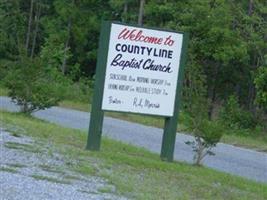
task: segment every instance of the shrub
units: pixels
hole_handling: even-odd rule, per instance
[[[187,69],[185,79],[185,86],[183,92],[184,104],[184,108],[188,115],[186,117],[188,122],[186,123],[189,128],[193,134],[195,139],[194,141],[187,141],[186,144],[190,145],[195,153],[194,160],[196,165],[200,165],[203,158],[207,155],[215,155],[212,151],[213,146],[214,148],[221,138],[223,134],[223,132],[217,124],[217,123],[208,121],[208,108],[210,107],[210,103],[207,97],[206,78],[203,71],[203,67],[199,65],[195,62],[194,57],[188,60],[191,62]]]
[[[265,56],[266,62],[266,66],[260,67],[258,68],[257,73],[254,80],[255,86],[257,91],[256,96],[256,103],[260,106],[261,106],[267,110],[267,55]]]
[[[194,141],[190,141],[184,142],[188,145],[191,146],[194,152],[195,152],[194,159],[194,163],[199,166],[201,163],[204,157],[208,155],[215,155],[215,154],[212,150],[217,144],[220,140],[223,135],[224,132],[222,127],[218,122],[214,121],[209,121],[208,118],[208,114],[207,114],[209,103],[206,99],[206,98],[202,96],[198,96],[188,110],[189,115],[187,123],[194,137]]]
[[[251,128],[255,128],[257,125],[257,120],[253,115],[253,114],[249,112],[244,110],[240,107],[236,96],[230,96],[225,105],[220,112],[220,119],[224,125],[225,125],[228,127],[237,129],[242,128],[247,129]]]
[[[87,103],[91,102],[92,96],[92,92],[93,92],[91,84],[92,84],[90,79],[83,78],[78,81],[80,82],[73,82],[70,80],[68,80],[66,84],[60,84],[60,85],[62,88],[60,94],[61,99],[66,100],[76,101],[80,102]]]
[[[0,58],[0,81],[4,79],[6,76],[8,72],[8,64],[9,62],[5,60],[1,60]]]
[[[32,60],[26,57],[20,59],[21,60],[14,63],[10,70],[4,81],[6,86],[9,90],[9,95],[15,103],[21,107],[21,111],[25,113],[29,113],[33,112],[37,110],[41,110],[52,106],[57,105],[60,99],[58,93],[61,87],[57,87],[63,79],[60,74],[56,71],[50,70],[43,67],[42,62],[38,59],[34,59]]]
[[[191,146],[193,150],[195,153],[194,157],[194,161],[196,165],[201,165],[201,162],[206,155],[216,155],[214,154],[216,153],[212,152],[212,148],[214,148],[220,140],[224,133],[223,128],[220,124],[214,121],[202,120],[198,123],[198,127],[194,129],[193,133],[194,133],[195,140],[193,141],[187,141],[186,144]]]

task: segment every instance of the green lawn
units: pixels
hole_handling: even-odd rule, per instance
[[[14,114],[6,112],[0,112],[0,125],[5,127],[17,135],[22,133],[32,137],[43,142],[47,142],[64,155],[66,160],[77,160],[78,166],[69,166],[70,168],[83,174],[90,174],[106,178],[109,182],[117,187],[117,192],[130,198],[137,199],[151,199],[155,200],[160,199],[208,199],[212,200],[229,199],[260,200],[267,199],[267,185],[258,183],[203,167],[198,167],[179,162],[171,163],[162,162],[157,155],[140,148],[138,148],[105,138],[102,141],[102,147],[100,152],[90,152],[85,150],[86,140],[86,133],[81,131],[65,128],[40,120],[20,114]]]

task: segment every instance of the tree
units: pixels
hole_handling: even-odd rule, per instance
[[[144,12],[145,0],[140,0],[140,4],[138,18],[138,25],[143,25],[143,20]]]
[[[52,106],[57,105],[60,99],[58,94],[60,89],[57,85],[58,82],[62,82],[63,79],[60,76],[56,71],[52,71],[44,68],[42,62],[38,59],[31,59],[27,57],[22,57],[19,61],[12,63],[12,70],[10,70],[9,74],[5,77],[4,82],[9,91],[9,95],[16,104],[20,106],[22,112],[30,114],[35,111],[44,109]]]
[[[39,24],[41,13],[42,8],[42,4],[38,2],[37,4],[36,2],[36,7],[37,7],[34,21],[35,27],[34,32],[33,30],[33,35],[32,44],[30,57],[33,58],[36,46],[37,36],[39,29]]]
[[[193,132],[195,139],[194,141],[187,141],[186,144],[191,146],[193,150],[195,153],[194,157],[194,161],[196,165],[200,166],[203,160],[207,155],[211,155],[212,156],[216,154],[211,150],[213,149],[217,144],[220,140],[223,134],[223,129],[220,125],[220,124],[208,121],[207,119],[198,121],[196,121],[200,119],[193,119],[192,123],[194,124],[195,128]]]
[[[267,109],[267,65],[265,66],[259,67],[254,81],[256,89],[256,101],[258,105],[263,107],[263,108]]]
[[[28,53],[28,49],[30,40],[31,29],[32,23],[33,10],[34,4],[34,0],[31,0],[30,7],[30,9],[28,21],[28,26],[27,30],[26,41],[25,48]]]
[[[209,155],[213,155],[215,154],[211,151],[213,147],[215,147],[223,135],[223,131],[221,127],[218,123],[214,122],[213,123],[208,120],[208,114],[209,102],[206,97],[207,93],[206,89],[205,76],[203,72],[203,67],[196,62],[195,58],[191,56],[189,59],[189,63],[186,69],[186,73],[183,93],[184,99],[183,99],[185,111],[190,115],[189,119],[187,120],[187,124],[194,136],[194,141],[187,141],[186,144],[190,145],[195,153],[194,160],[196,165],[201,165],[201,162],[205,156]]]

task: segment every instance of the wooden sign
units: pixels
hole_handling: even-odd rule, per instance
[[[104,92],[102,106],[102,110],[129,112],[154,115],[167,116],[173,116],[174,106],[178,76],[183,34],[135,27],[118,24],[111,24],[110,38],[109,43],[105,77]]]
[[[163,30],[132,26],[119,23],[107,22],[103,22],[101,31],[96,72],[96,78],[87,145],[87,149],[96,150],[100,150],[100,144],[103,120],[103,111],[109,111],[126,112],[161,116],[165,118],[165,124],[161,155],[162,159],[172,161],[173,155],[176,131],[183,71],[185,60],[185,50],[188,38],[187,34]]]

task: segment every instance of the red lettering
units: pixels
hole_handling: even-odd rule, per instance
[[[161,37],[160,39],[159,39],[157,44],[161,45],[163,40]]]
[[[129,32],[130,31],[126,29],[128,28],[126,28],[122,30],[118,37],[118,39],[122,39],[120,38],[126,39],[126,37]]]
[[[142,35],[140,37],[141,42],[142,41],[143,41],[145,37]]]
[[[142,31],[140,30],[136,36],[135,40],[137,41],[141,39],[139,38],[142,37]]]
[[[130,30],[127,28],[125,28],[119,33],[118,38],[118,39],[122,39],[126,40],[128,39],[132,41],[136,41],[148,43],[154,44],[158,44],[161,45],[163,41],[163,38],[154,37],[152,36],[148,36],[144,35],[142,30],[137,31],[139,30],[136,29]],[[164,44],[166,46],[170,42],[168,40],[167,43],[167,44],[165,44],[166,43],[166,40],[165,43]]]
[[[135,29],[131,31],[129,38],[130,40],[134,40],[135,38],[135,34],[133,33],[137,30]]]

